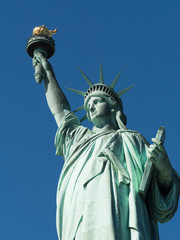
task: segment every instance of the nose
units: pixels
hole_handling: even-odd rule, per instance
[[[91,103],[89,107],[89,109],[92,113],[95,109],[95,107],[93,103]]]

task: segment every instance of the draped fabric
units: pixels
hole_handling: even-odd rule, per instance
[[[147,159],[147,142],[138,132],[129,130],[108,131],[104,133],[96,134],[81,125],[78,119],[73,113],[66,114],[66,116],[55,137],[56,154],[64,156],[64,164],[57,187],[57,210],[56,219],[57,231],[59,240],[134,240],[155,240],[159,239],[158,234],[157,221],[164,222],[169,220],[174,214],[177,208],[179,193],[179,177],[174,174],[174,180],[171,188],[167,196],[163,196],[160,191],[155,176],[152,182],[146,202],[140,197],[138,192],[139,186]]]

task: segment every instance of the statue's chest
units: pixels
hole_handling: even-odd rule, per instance
[[[107,149],[113,152],[114,154],[118,158],[122,158],[123,150],[123,146],[122,137],[120,134],[116,133],[113,133],[111,134],[99,137],[98,139],[91,143],[89,143],[89,148],[93,158],[97,157]]]

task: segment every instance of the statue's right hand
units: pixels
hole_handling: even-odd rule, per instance
[[[54,76],[53,70],[51,65],[41,52],[36,52],[33,57],[32,64],[33,62],[33,66],[35,70],[35,74],[34,75],[37,83],[41,83],[43,78],[51,75]]]
[[[41,64],[43,68],[45,71],[45,72],[50,69],[51,65],[50,64],[41,52],[37,52],[34,54],[33,61],[33,65],[34,69],[38,64]]]
[[[33,62],[33,66],[35,70],[34,76],[37,83],[41,83],[45,76],[46,72],[48,68],[48,64],[49,64],[46,59],[41,52],[36,52],[33,57],[32,64]]]

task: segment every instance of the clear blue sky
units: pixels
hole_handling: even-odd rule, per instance
[[[94,83],[98,81],[99,75],[100,63],[103,64],[105,82],[109,85],[121,69],[122,74],[115,90],[120,90],[133,84],[137,85],[122,97],[124,107],[128,120],[128,128],[139,131],[149,141],[154,137],[159,126],[166,126],[166,139],[165,146],[174,168],[180,173],[179,137],[180,133],[179,125],[180,121],[180,30],[180,1],[176,0],[171,1],[161,0],[155,1],[133,0],[125,1],[91,0],[25,1],[3,1],[1,5],[1,84],[0,105],[1,109],[0,140],[1,151],[0,170],[0,239],[5,240],[15,239],[20,240],[53,240],[57,239],[55,223],[56,199],[56,187],[63,163],[63,159],[55,156],[54,137],[57,129],[56,124],[47,106],[45,97],[43,84],[37,85],[34,79],[31,59],[25,52],[26,41],[30,36],[34,27],[45,24],[50,29],[58,28],[58,32],[54,38],[56,42],[56,53],[50,60],[54,68],[57,78],[73,109],[83,104],[82,98],[68,91],[65,87],[77,88],[84,91],[88,88],[77,67],[81,68]],[[175,216],[169,223],[159,225],[161,240],[179,239],[179,230],[180,214],[178,210]],[[91,127],[87,122],[83,123]]]

